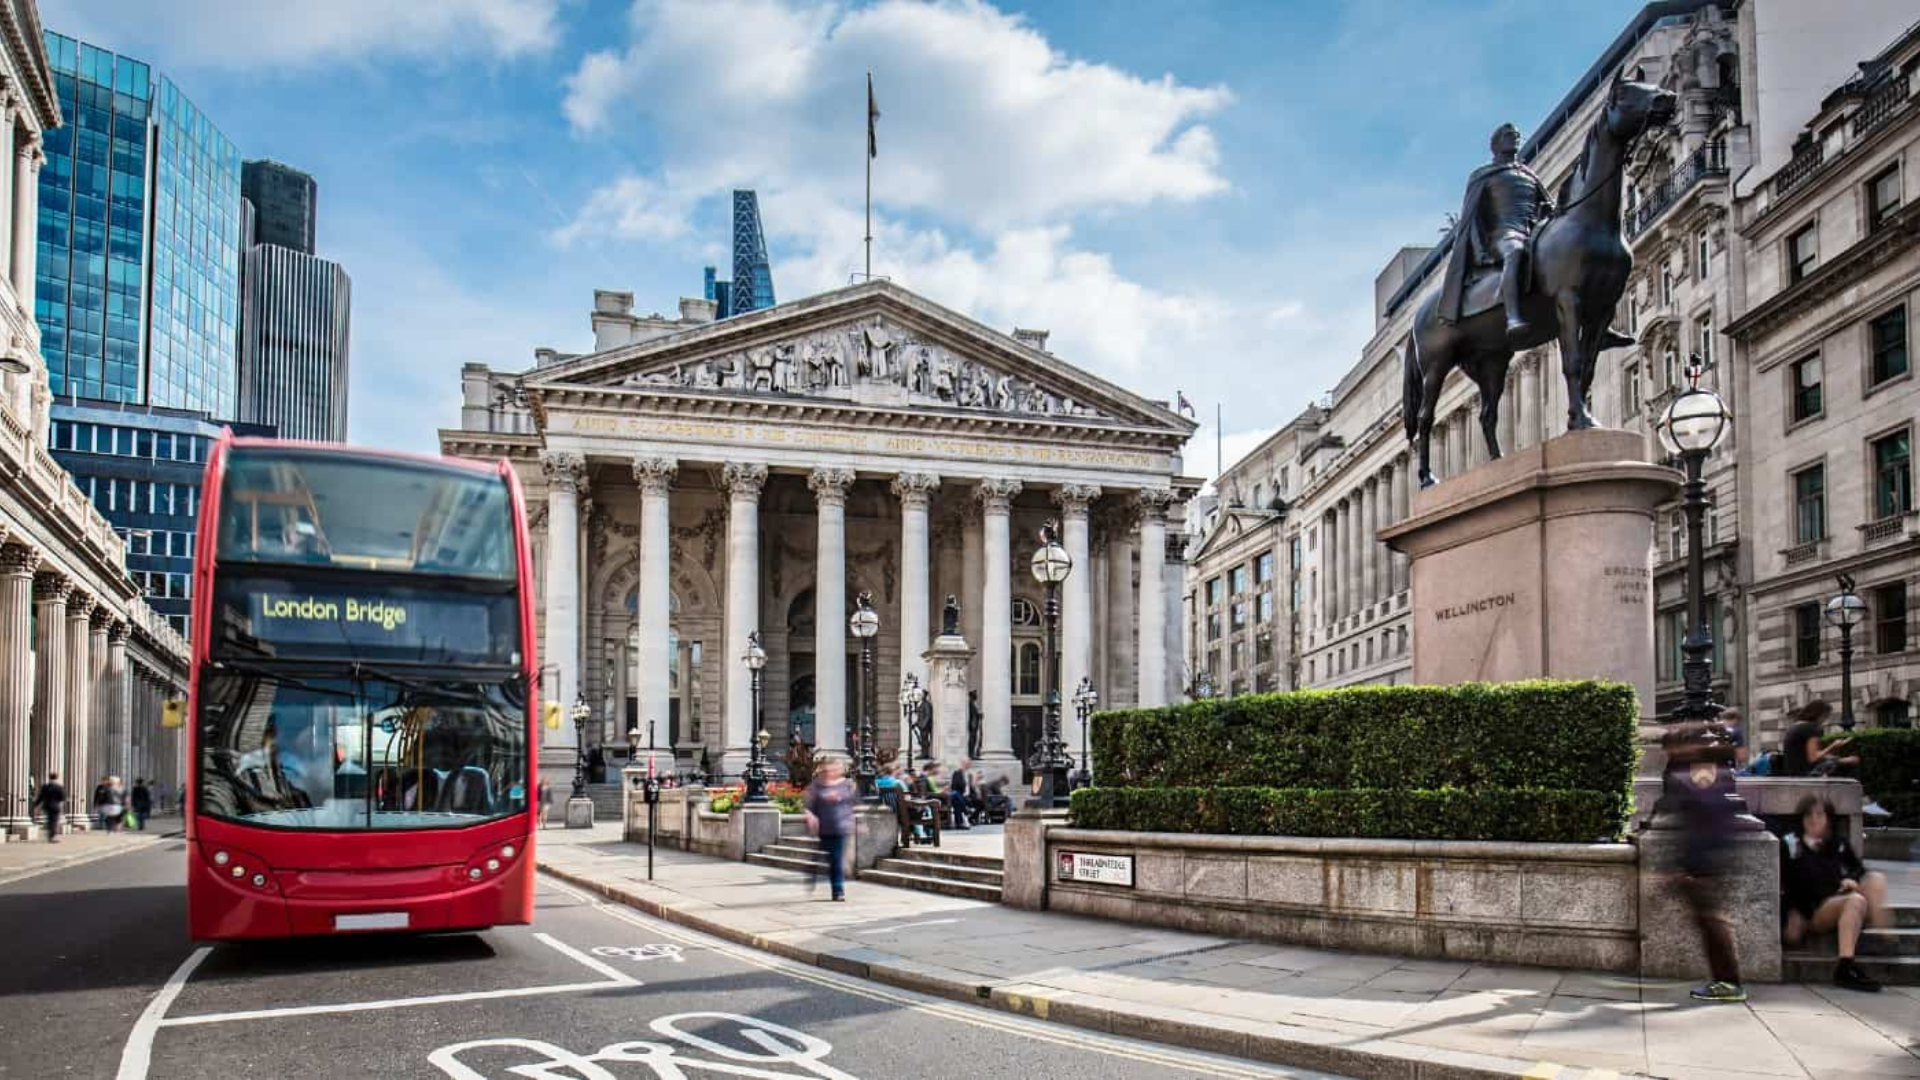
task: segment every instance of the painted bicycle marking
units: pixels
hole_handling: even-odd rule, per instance
[[[686,1080],[690,1072],[757,1078],[761,1080],[856,1080],[850,1075],[824,1062],[834,1047],[823,1039],[761,1019],[722,1012],[693,1012],[661,1017],[649,1023],[652,1031],[670,1041],[633,1040],[610,1044],[591,1054],[578,1054],[543,1040],[513,1037],[467,1041],[442,1047],[429,1054],[429,1062],[454,1080],[489,1080],[493,1077],[520,1077],[526,1080],[620,1080],[632,1070],[613,1071],[606,1065],[639,1065],[660,1080]],[[461,1058],[479,1056],[481,1051],[511,1049],[540,1058],[504,1067],[504,1071],[484,1071]],[[687,1025],[703,1023],[738,1026],[728,1034],[738,1041],[732,1045],[715,1040],[710,1033],[685,1030]],[[682,1047],[710,1055],[710,1060],[682,1055]]]
[[[618,957],[640,962],[658,959],[669,959],[676,963],[685,963],[682,946],[671,943],[649,943],[636,946],[599,946],[591,950],[594,955],[611,958]]]

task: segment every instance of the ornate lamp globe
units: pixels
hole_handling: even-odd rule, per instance
[[[1850,630],[1859,625],[1867,617],[1867,604],[1849,588],[1830,599],[1825,608],[1825,616],[1828,622],[1837,628]]]
[[[899,697],[899,701],[903,708],[909,708],[918,704],[923,693],[916,674],[910,673],[905,676]]]
[[[771,739],[771,734],[764,728],[758,731],[755,737],[758,747],[764,751],[768,745]]]
[[[1731,413],[1723,399],[1710,389],[1701,387],[1698,383],[1703,370],[1696,355],[1687,369],[1689,387],[1674,398],[1659,422],[1658,431],[1662,446],[1671,454],[1677,456],[1702,455],[1712,450],[1723,438],[1732,420]]]
[[[1072,559],[1057,540],[1057,529],[1051,522],[1040,530],[1041,544],[1032,556],[1030,566],[1034,578],[1040,583],[1057,585],[1067,579],[1072,570]]]
[[[1091,682],[1090,678],[1083,678],[1081,685],[1076,691],[1075,696],[1076,703],[1090,710],[1098,703],[1098,695]]]
[[[591,714],[591,708],[582,695],[571,710],[571,717],[577,724],[585,721]]]
[[[749,670],[758,671],[763,669],[767,661],[767,656],[761,644],[759,635],[757,631],[751,631],[748,636],[748,644],[742,658]]]
[[[863,592],[856,597],[856,608],[849,620],[849,631],[855,636],[862,639],[869,639],[877,635],[880,627],[880,618],[872,608],[870,594]]]

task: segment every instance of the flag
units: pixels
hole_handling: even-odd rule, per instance
[[[1176,412],[1192,416],[1196,415],[1195,410],[1192,404],[1185,396],[1183,392],[1176,391],[1177,400],[1176,407]]]
[[[868,72],[868,103],[867,144],[870,158],[877,157],[877,122],[880,116],[874,92],[871,73]]]

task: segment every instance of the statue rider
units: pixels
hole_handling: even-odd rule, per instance
[[[1455,244],[1449,257],[1440,309],[1441,318],[1451,322],[1460,321],[1471,266],[1496,266],[1501,269],[1500,296],[1504,307],[1508,340],[1524,341],[1532,329],[1522,312],[1521,299],[1527,276],[1527,244],[1535,229],[1556,211],[1546,186],[1517,156],[1521,143],[1520,131],[1511,123],[1504,123],[1493,132],[1490,143],[1494,161],[1475,170],[1469,180],[1455,232]]]

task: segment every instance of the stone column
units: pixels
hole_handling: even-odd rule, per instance
[[[1072,715],[1072,695],[1092,669],[1092,591],[1093,573],[1089,537],[1089,512],[1091,503],[1102,494],[1098,486],[1069,484],[1056,487],[1051,496],[1062,511],[1062,541],[1073,569],[1061,586],[1061,657],[1060,688],[1063,704],[1063,717]]]
[[[98,775],[112,774],[113,744],[107,732],[110,706],[108,688],[108,636],[113,617],[103,603],[92,610],[89,627],[89,674],[85,685],[89,696],[88,755],[89,772]],[[123,782],[130,788],[132,777],[122,777]]]
[[[1361,519],[1357,533],[1357,539],[1361,547],[1361,569],[1362,583],[1361,594],[1363,607],[1370,607],[1377,602],[1379,583],[1374,555],[1376,542],[1374,537],[1378,507],[1377,490],[1373,481],[1369,478],[1357,488]]]
[[[1375,600],[1382,602],[1389,600],[1396,591],[1393,584],[1393,569],[1390,550],[1379,538],[1378,534],[1394,521],[1394,511],[1392,500],[1392,466],[1388,464],[1376,472],[1374,477],[1375,493],[1374,537],[1372,550],[1379,587]]]
[[[928,674],[924,654],[930,644],[929,617],[930,590],[929,511],[932,492],[940,485],[939,476],[925,473],[901,473],[892,480],[891,489],[900,500],[902,537],[900,580],[900,666],[902,682],[907,674],[913,674],[923,687],[928,684]]]
[[[15,182],[15,170],[11,168],[0,168],[0,219],[0,272],[10,275],[12,262],[12,238],[15,226],[14,195],[19,190]],[[17,138],[16,105],[9,99],[0,108],[0,130],[5,131],[4,144],[10,161]],[[26,193],[31,196],[37,201],[37,193]]]
[[[1503,396],[1498,411],[1496,425],[1503,454],[1510,453],[1517,448],[1517,415],[1519,384],[1518,372],[1511,369],[1503,388]]]
[[[671,570],[670,489],[677,476],[677,460],[663,457],[642,457],[632,461],[632,475],[640,490],[640,562],[636,616],[638,625],[636,667],[637,724],[644,730],[649,721],[655,722],[655,747],[662,735],[670,742],[672,664],[678,659],[670,654],[671,626]]]
[[[0,627],[0,798],[0,832],[24,837],[32,819],[28,809],[34,795],[29,789],[29,774],[38,779],[44,774],[34,773],[30,757],[34,696],[33,655],[29,638],[32,623],[33,575],[39,563],[38,553],[21,544],[6,544],[0,539]]]
[[[1133,559],[1134,542],[1128,529],[1109,525],[1108,531],[1108,559],[1106,648],[1108,659],[1107,685],[1099,688],[1103,706],[1122,707],[1137,703],[1137,681],[1127,663],[1127,657],[1134,652],[1135,620],[1135,604]]]
[[[1322,515],[1319,546],[1319,621],[1321,626],[1330,626],[1336,619],[1338,601],[1337,558],[1338,508],[1335,504]]]
[[[543,687],[542,701],[560,704],[563,718],[559,729],[541,728],[543,746],[574,749],[577,732],[568,713],[575,703],[580,685],[579,621],[581,585],[579,558],[579,500],[587,471],[583,455],[567,452],[544,453],[541,465],[547,481],[547,535],[544,589],[544,646],[542,660],[549,683]]]
[[[1467,472],[1471,466],[1469,432],[1466,410],[1457,410],[1450,416],[1448,430],[1450,475],[1457,476]]]
[[[736,776],[744,771],[749,757],[749,742],[754,732],[750,670],[737,658],[745,651],[748,633],[759,630],[759,548],[758,503],[769,473],[766,464],[729,461],[722,468],[722,483],[729,496],[727,577],[724,648],[719,655],[725,667],[725,740],[721,771]]]
[[[1536,354],[1527,354],[1521,359],[1518,398],[1516,448],[1529,447],[1541,441],[1540,385],[1541,361]]]
[[[983,641],[982,598],[984,594],[983,518],[978,501],[969,501],[963,513],[962,533],[961,602],[963,635],[969,643],[977,644]],[[979,655],[977,649],[968,666],[969,685],[977,689],[981,686]]]
[[[103,730],[108,746],[106,761],[108,771],[121,775],[130,789],[133,778],[131,752],[131,703],[128,691],[126,645],[130,632],[130,625],[125,619],[114,619],[109,628],[107,643],[106,688],[102,696],[102,707],[108,716]]]
[[[1166,641],[1167,602],[1165,589],[1166,513],[1173,496],[1169,489],[1145,489],[1135,494],[1139,515],[1140,578],[1138,643],[1136,651],[1138,667],[1138,703],[1142,708],[1168,704]]]
[[[34,302],[35,228],[37,217],[37,175],[42,160],[38,137],[28,136],[15,144],[13,190],[17,197],[13,200],[10,270],[12,284],[21,310],[31,316]]]
[[[64,714],[65,746],[61,771],[68,793],[67,818],[72,827],[85,829],[89,822],[91,792],[99,777],[93,773],[90,752],[90,730],[94,681],[90,653],[90,618],[96,603],[92,597],[76,590],[69,597],[66,610],[66,666],[62,674],[67,683]]]
[[[983,736],[982,740],[983,760],[1009,771],[1020,767],[1013,753],[1011,730],[1011,573],[1010,502],[1023,488],[1019,480],[992,477],[981,480],[974,491],[982,509],[983,565],[983,590],[981,598],[982,646],[979,660]],[[1017,770],[1007,774],[1017,778]]]
[[[847,640],[845,528],[845,501],[855,475],[846,468],[816,467],[807,480],[817,500],[817,563],[815,581],[815,752],[820,755],[845,758],[848,753],[844,729],[849,715],[846,680]]]
[[[1357,580],[1354,537],[1359,518],[1355,511],[1355,498],[1350,492],[1338,505],[1337,533],[1339,542],[1337,553],[1340,583],[1340,603],[1335,619],[1344,619],[1357,611]]]

